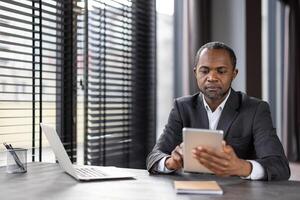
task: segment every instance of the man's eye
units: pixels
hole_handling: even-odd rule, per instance
[[[209,73],[209,70],[205,69],[202,69],[198,71],[201,72],[199,73],[205,74]]]
[[[216,71],[220,74],[223,74],[227,72],[227,70],[223,69],[219,69]]]

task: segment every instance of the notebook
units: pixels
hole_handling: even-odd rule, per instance
[[[56,131],[53,127],[47,125],[42,123],[40,123],[41,128],[47,139],[57,159],[59,164],[64,171],[71,176],[77,180],[82,181],[102,180],[117,179],[129,179],[134,178],[129,174],[125,174],[122,172],[116,167],[108,167],[90,166],[84,165],[86,166],[77,166],[72,164]]]
[[[214,173],[208,169],[195,159],[192,154],[192,150],[196,147],[201,145],[202,146],[208,146],[217,149],[222,150],[223,131],[221,130],[195,129],[197,128],[183,128],[183,161],[184,165],[183,168],[184,172],[191,172],[210,173]]]
[[[174,187],[177,193],[181,193],[186,194],[190,193],[191,194],[217,194],[222,195],[223,193],[223,191],[219,185],[216,181],[174,181]]]

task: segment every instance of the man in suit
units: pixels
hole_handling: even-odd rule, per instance
[[[290,169],[281,144],[277,136],[275,128],[273,126],[268,104],[261,100],[248,96],[241,92],[237,92],[232,89],[231,84],[238,72],[236,68],[236,58],[235,54],[231,48],[224,44],[219,42],[212,42],[206,44],[199,49],[196,56],[196,64],[194,68],[195,75],[200,92],[191,96],[182,97],[175,100],[174,105],[170,113],[168,121],[163,133],[147,159],[147,168],[150,173],[170,173],[183,168],[182,142],[182,128],[185,127],[223,130],[224,134],[223,148],[222,151],[217,151],[208,147],[203,147],[199,146],[192,151],[193,157],[217,175],[222,176],[239,176],[243,178],[254,180],[287,180],[290,176]]]

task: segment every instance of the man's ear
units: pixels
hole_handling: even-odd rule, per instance
[[[234,80],[238,73],[238,69],[234,69],[232,80]]]
[[[196,67],[194,67],[193,70],[195,77],[197,75],[196,72]]]

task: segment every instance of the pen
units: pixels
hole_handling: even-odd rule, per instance
[[[25,168],[23,164],[20,160],[16,153],[15,152],[15,151],[11,144],[7,144],[4,142],[3,144],[9,152],[10,152],[14,159],[16,163],[21,169],[25,171]]]

